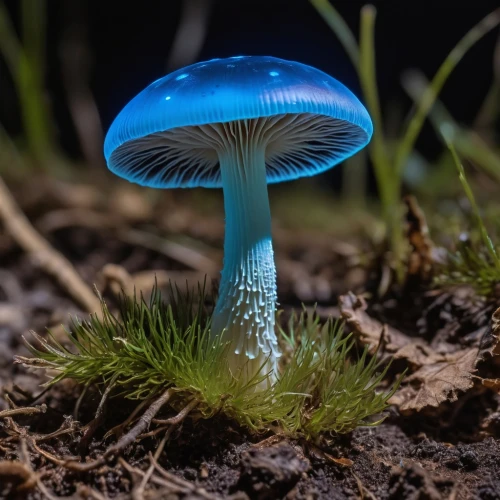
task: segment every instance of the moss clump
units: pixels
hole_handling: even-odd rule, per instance
[[[210,341],[210,319],[203,306],[204,296],[203,289],[196,294],[171,293],[166,305],[155,288],[148,303],[142,298],[122,296],[118,315],[113,315],[102,300],[102,316],[93,315],[86,321],[74,320],[68,336],[69,346],[63,346],[51,334],[47,340],[34,333],[40,348],[28,344],[34,358],[17,358],[17,362],[44,369],[55,375],[47,384],[53,384],[65,378],[73,379],[83,384],[113,385],[115,393],[122,397],[141,400],[152,398],[172,387],[176,395],[171,404],[178,409],[193,399],[197,401],[196,411],[205,419],[221,412],[254,431],[263,431],[270,428],[289,435],[315,439],[322,433],[346,433],[361,425],[377,425],[368,418],[384,410],[397,385],[384,393],[377,390],[387,370],[379,371],[375,357],[369,359],[366,349],[356,362],[350,359],[354,343],[350,335],[344,335],[340,323],[328,321],[325,325],[305,314],[291,319],[286,332],[280,328],[280,336],[286,354],[278,380],[265,390],[258,390],[265,375],[243,383],[236,373],[230,373],[227,362],[227,344]]]

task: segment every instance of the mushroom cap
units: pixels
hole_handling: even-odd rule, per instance
[[[314,175],[332,167],[363,148],[370,140],[373,128],[369,114],[354,94],[334,78],[311,66],[268,56],[238,56],[197,63],[171,73],[153,82],[128,103],[112,123],[105,140],[104,153],[110,170],[132,182],[151,187],[221,187],[222,183],[217,153],[202,137],[201,128],[241,120],[271,120],[279,132],[273,132],[274,144],[266,154],[267,182],[274,183]],[[295,128],[294,136],[287,141],[287,131]],[[188,133],[188,145],[182,138],[182,133]],[[189,130],[198,130],[195,135]]]

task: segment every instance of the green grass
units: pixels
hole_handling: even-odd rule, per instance
[[[227,362],[227,344],[210,341],[210,320],[203,307],[204,291],[193,294],[169,293],[169,305],[163,303],[159,293],[155,290],[149,303],[137,298],[122,297],[119,315],[112,314],[102,301],[102,320],[94,315],[85,321],[75,320],[68,336],[69,346],[64,346],[51,335],[47,340],[34,333],[39,346],[28,345],[34,358],[17,358],[17,362],[46,370],[54,376],[48,383],[53,384],[65,378],[73,379],[83,384],[95,384],[105,387],[113,384],[115,393],[125,398],[142,400],[154,397],[171,387],[178,391],[173,405],[178,408],[194,398],[198,403],[197,410],[205,419],[222,413],[254,431],[264,431],[272,427],[286,434],[314,439],[323,433],[346,433],[361,425],[374,425],[380,421],[372,418],[387,408],[387,401],[400,383],[385,391],[379,389],[388,367],[380,369],[375,357],[370,357],[365,349],[357,360],[353,360],[354,342],[350,335],[344,335],[340,324],[329,320],[325,325],[305,314],[291,319],[287,331],[280,330],[284,352],[283,367],[276,383],[264,391],[256,389],[265,376],[243,383],[236,373],[230,373]]]
[[[44,65],[45,56],[46,16],[46,2],[42,0],[23,0],[19,4],[22,21],[22,40],[17,35],[15,29],[4,2],[0,0],[0,52],[12,77],[20,105],[27,146],[31,154],[41,167],[47,167],[55,148],[51,127],[53,120],[45,102]]]
[[[497,248],[493,242],[487,229],[471,187],[467,179],[464,168],[454,145],[454,128],[445,123],[441,128],[442,135],[449,149],[458,172],[459,179],[470,205],[475,220],[476,232],[479,236],[474,240],[459,241],[455,252],[449,254],[446,262],[435,279],[435,284],[439,286],[468,285],[473,286],[479,294],[488,296],[493,294],[497,285],[500,284],[500,259]]]
[[[360,24],[359,41],[335,8],[326,0],[309,0],[336,35],[346,51],[358,73],[364,100],[374,123],[374,134],[369,147],[370,159],[374,169],[381,205],[381,211],[386,227],[388,246],[398,278],[402,280],[404,276],[405,245],[403,240],[402,221],[401,191],[403,175],[425,121],[444,85],[456,66],[474,44],[500,23],[500,9],[496,9],[465,34],[448,54],[431,81],[427,90],[418,100],[401,127],[402,133],[394,138],[389,138],[384,130],[384,125],[378,92],[376,72],[375,33],[376,8],[372,5],[365,5],[360,11]]]

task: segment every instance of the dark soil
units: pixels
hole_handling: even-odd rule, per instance
[[[68,497],[72,498],[259,499],[468,499],[500,499],[500,397],[492,391],[475,389],[433,409],[402,415],[392,406],[385,421],[377,427],[363,427],[345,436],[328,436],[316,444],[263,435],[251,435],[232,422],[219,418],[195,421],[188,419],[171,435],[149,481],[140,484],[164,435],[142,438],[106,464],[87,472],[69,470],[63,462],[69,458],[86,461],[100,457],[116,437],[105,437],[106,432],[123,422],[137,406],[135,402],[112,397],[94,435],[89,438],[84,427],[93,419],[102,394],[90,387],[81,398],[82,388],[68,380],[46,390],[41,387],[47,378],[12,362],[15,354],[28,355],[20,337],[30,329],[40,332],[68,321],[68,314],[85,314],[58,286],[19,250],[8,234],[0,234],[0,379],[2,391],[0,410],[46,404],[44,413],[3,418],[0,422],[0,499]],[[138,208],[130,210],[113,202],[123,192],[99,196],[91,189],[68,194],[70,188],[38,183],[37,189],[25,188],[17,194],[31,220],[60,252],[68,257],[88,283],[94,283],[111,301],[120,282],[105,266],[110,263],[121,266],[134,280],[153,285],[155,270],[167,270],[174,281],[196,283],[205,273],[215,280],[220,267],[223,231],[222,218],[194,212],[187,203],[169,197],[153,202],[131,195]],[[350,290],[360,292],[376,279],[379,271],[362,268],[350,253],[350,249],[323,232],[314,236],[278,227],[276,241],[280,304],[284,309],[317,303],[319,315],[338,314],[335,297]],[[380,303],[371,303],[369,313],[429,342],[440,336],[464,345],[483,331],[495,306],[493,302],[478,302],[460,296],[428,293],[416,286],[406,298],[394,293]],[[204,271],[205,260],[193,265],[147,243],[132,243],[131,230],[174,237],[190,236],[189,244],[214,264]],[[490,363],[488,377],[498,377],[498,370]],[[41,437],[59,429],[64,431],[56,437]],[[147,280],[142,272],[151,270]]]

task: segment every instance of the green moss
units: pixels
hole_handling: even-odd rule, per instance
[[[177,397],[172,405],[180,407],[194,398],[198,401],[197,411],[206,419],[220,412],[252,430],[261,431],[271,428],[290,435],[315,439],[320,433],[346,433],[361,425],[376,425],[369,417],[383,411],[399,382],[386,392],[377,390],[388,368],[380,371],[375,357],[369,359],[366,349],[357,361],[350,360],[354,343],[350,335],[343,335],[341,324],[330,321],[323,326],[306,314],[291,319],[287,332],[280,330],[284,352],[283,366],[277,382],[266,390],[256,390],[263,377],[243,383],[236,373],[231,373],[227,364],[227,344],[210,341],[210,319],[203,307],[204,293],[180,295],[177,290],[171,292],[168,305],[162,302],[160,295],[155,289],[148,304],[142,299],[122,297],[119,316],[112,315],[103,301],[101,319],[94,315],[85,321],[75,320],[68,335],[69,346],[65,347],[51,336],[47,340],[35,334],[40,348],[28,344],[34,358],[17,358],[18,362],[55,373],[49,385],[69,377],[83,384],[114,385],[116,393],[125,398],[142,400],[156,396],[170,387],[176,388]]]

